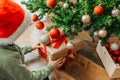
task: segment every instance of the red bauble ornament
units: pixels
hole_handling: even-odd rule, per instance
[[[110,48],[110,43],[108,43],[104,46],[108,49]]]
[[[99,5],[95,7],[94,10],[94,14],[99,15],[103,14],[104,10],[103,6]]]
[[[116,63],[117,62],[117,58],[116,57],[112,57],[112,60]]]
[[[118,50],[113,52],[115,56],[116,54],[116,56],[120,55],[120,51]]]
[[[108,54],[112,57],[114,55],[111,53]]]
[[[120,65],[120,56],[117,57],[117,61]]]
[[[58,38],[60,35],[60,31],[56,28],[54,28],[50,30],[49,35],[52,36],[50,37],[55,39]]]
[[[44,23],[41,21],[37,21],[36,23],[36,27],[38,30],[42,30],[44,27]]]
[[[109,48],[108,51],[111,55],[113,52],[113,50]]]
[[[38,20],[38,16],[35,14],[33,14],[32,17],[32,21],[35,22]]]
[[[46,5],[50,8],[54,8],[56,6],[57,2],[56,0],[46,0]]]

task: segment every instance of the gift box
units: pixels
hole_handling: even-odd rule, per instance
[[[61,57],[66,57],[71,54],[74,53],[75,53],[84,47],[84,43],[83,39],[81,39],[79,35],[76,35],[73,40],[69,40],[68,38],[63,35],[61,36],[63,37],[61,43],[58,42],[62,39],[59,39],[56,41],[50,44],[46,45],[45,45],[41,43],[42,49],[43,50],[39,49],[39,52],[42,56],[43,54],[44,59],[45,57],[46,59],[47,55],[50,55],[52,59],[53,60],[57,59]],[[70,51],[67,47],[67,44],[68,42],[72,42],[74,45],[73,49],[71,50]],[[59,48],[58,46],[59,44]]]
[[[53,48],[53,47],[55,43],[51,44],[52,45],[47,46],[47,50],[48,54],[50,54],[53,60],[54,60],[60,57],[66,57],[68,55],[68,51],[69,51],[67,48],[66,43],[65,45],[64,41],[58,49]],[[76,37],[72,40],[68,40],[74,44],[74,48],[70,51],[73,51],[70,53],[73,53],[77,51],[78,51],[83,48],[84,44],[84,41],[82,39],[81,40],[79,36],[74,36]]]
[[[99,41],[97,46],[96,50],[104,66],[106,71],[107,72],[109,77],[112,78],[120,78],[120,66],[117,62],[116,64],[115,62],[112,58],[107,49],[105,46],[101,46],[100,42],[102,41]],[[118,39],[116,38],[111,38],[107,41],[110,42],[116,42],[117,41],[118,43]]]

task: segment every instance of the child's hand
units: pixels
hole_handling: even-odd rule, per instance
[[[65,58],[61,57],[61,58],[56,59],[58,60],[54,60],[54,61],[49,58],[49,60],[48,64],[52,65],[54,69],[59,69],[63,64],[65,60]]]
[[[32,47],[32,50],[37,50],[35,49],[41,48],[40,43],[37,44]]]

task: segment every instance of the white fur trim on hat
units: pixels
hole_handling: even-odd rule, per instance
[[[0,43],[5,44],[10,44],[14,42],[26,29],[27,29],[28,25],[29,27],[32,22],[31,19],[30,12],[26,11],[25,14],[25,15],[24,19],[22,23],[19,27],[10,37],[6,38],[0,38]]]

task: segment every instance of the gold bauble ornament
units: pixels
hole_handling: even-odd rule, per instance
[[[105,38],[107,35],[107,31],[102,29],[103,30],[99,30],[98,34],[100,38]]]
[[[82,22],[85,24],[89,24],[91,20],[91,19],[90,15],[86,14],[87,15],[83,15],[82,18]]]

